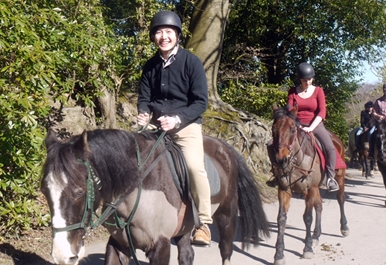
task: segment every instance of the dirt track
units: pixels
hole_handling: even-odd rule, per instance
[[[324,199],[322,219],[322,233],[318,246],[314,248],[314,258],[310,260],[301,259],[304,244],[305,230],[302,217],[304,209],[304,200],[293,197],[288,215],[285,243],[286,265],[335,264],[343,265],[347,264],[354,265],[386,265],[386,221],[385,190],[380,173],[375,174],[373,179],[366,180],[361,176],[361,172],[355,169],[348,169],[346,180],[346,201],[345,208],[351,235],[345,238],[341,236],[339,221],[340,216],[338,204],[335,198],[335,194],[322,190]],[[241,250],[240,243],[236,238],[232,260],[232,265],[267,264],[272,264],[275,251],[276,234],[277,230],[276,219],[278,208],[277,203],[264,205],[270,224],[272,233],[271,238],[263,240],[258,248],[253,248],[246,252]],[[195,265],[221,265],[221,260],[218,248],[218,237],[215,226],[211,227],[213,240],[211,248],[195,248]],[[105,242],[100,242],[86,247],[88,257],[80,265],[103,265]],[[172,246],[171,265],[177,265],[177,258],[176,247]],[[142,265],[149,264],[142,251],[137,251],[137,255]],[[134,261],[129,264],[134,265]]]

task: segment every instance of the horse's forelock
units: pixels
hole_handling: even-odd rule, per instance
[[[68,185],[70,187],[80,187],[85,184],[85,179],[80,177],[80,175],[85,175],[86,169],[74,155],[73,147],[71,141],[67,143],[58,143],[54,146],[51,147],[47,155],[46,162],[44,166],[44,177],[51,173],[54,179],[54,180],[58,182],[58,185],[64,186]]]
[[[292,119],[296,122],[297,125],[299,125],[299,121],[295,115],[290,111],[288,107],[282,107],[278,109],[274,112],[274,118],[273,116],[274,122],[275,124],[276,122],[276,121],[283,118],[288,117]]]

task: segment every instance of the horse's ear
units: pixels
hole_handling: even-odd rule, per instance
[[[291,112],[296,118],[297,116],[298,110],[298,106],[296,102],[293,107],[288,110]]]
[[[54,130],[50,128],[47,133],[45,140],[45,144],[47,149],[49,149],[50,146],[60,141],[57,138],[56,134]]]
[[[91,154],[91,152],[89,148],[87,137],[87,132],[85,129],[82,134],[79,138],[74,144],[74,149],[80,152],[82,157],[80,157],[80,159],[87,160],[90,158]]]

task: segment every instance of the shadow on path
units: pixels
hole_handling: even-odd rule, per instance
[[[54,264],[47,261],[34,253],[29,252],[25,252],[21,250],[16,249],[11,245],[7,243],[3,243],[5,244],[0,244],[0,253],[2,253],[12,258],[15,265],[27,265],[31,264],[38,265],[54,265]]]

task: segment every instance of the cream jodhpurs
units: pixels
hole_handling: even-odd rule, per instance
[[[204,157],[203,137],[202,132],[202,124],[192,123],[176,133],[171,134],[171,136],[176,143],[181,149],[185,157],[190,178],[191,193],[198,211],[200,222],[204,224],[210,224],[213,222],[211,216],[211,196],[209,182],[205,168]]]

